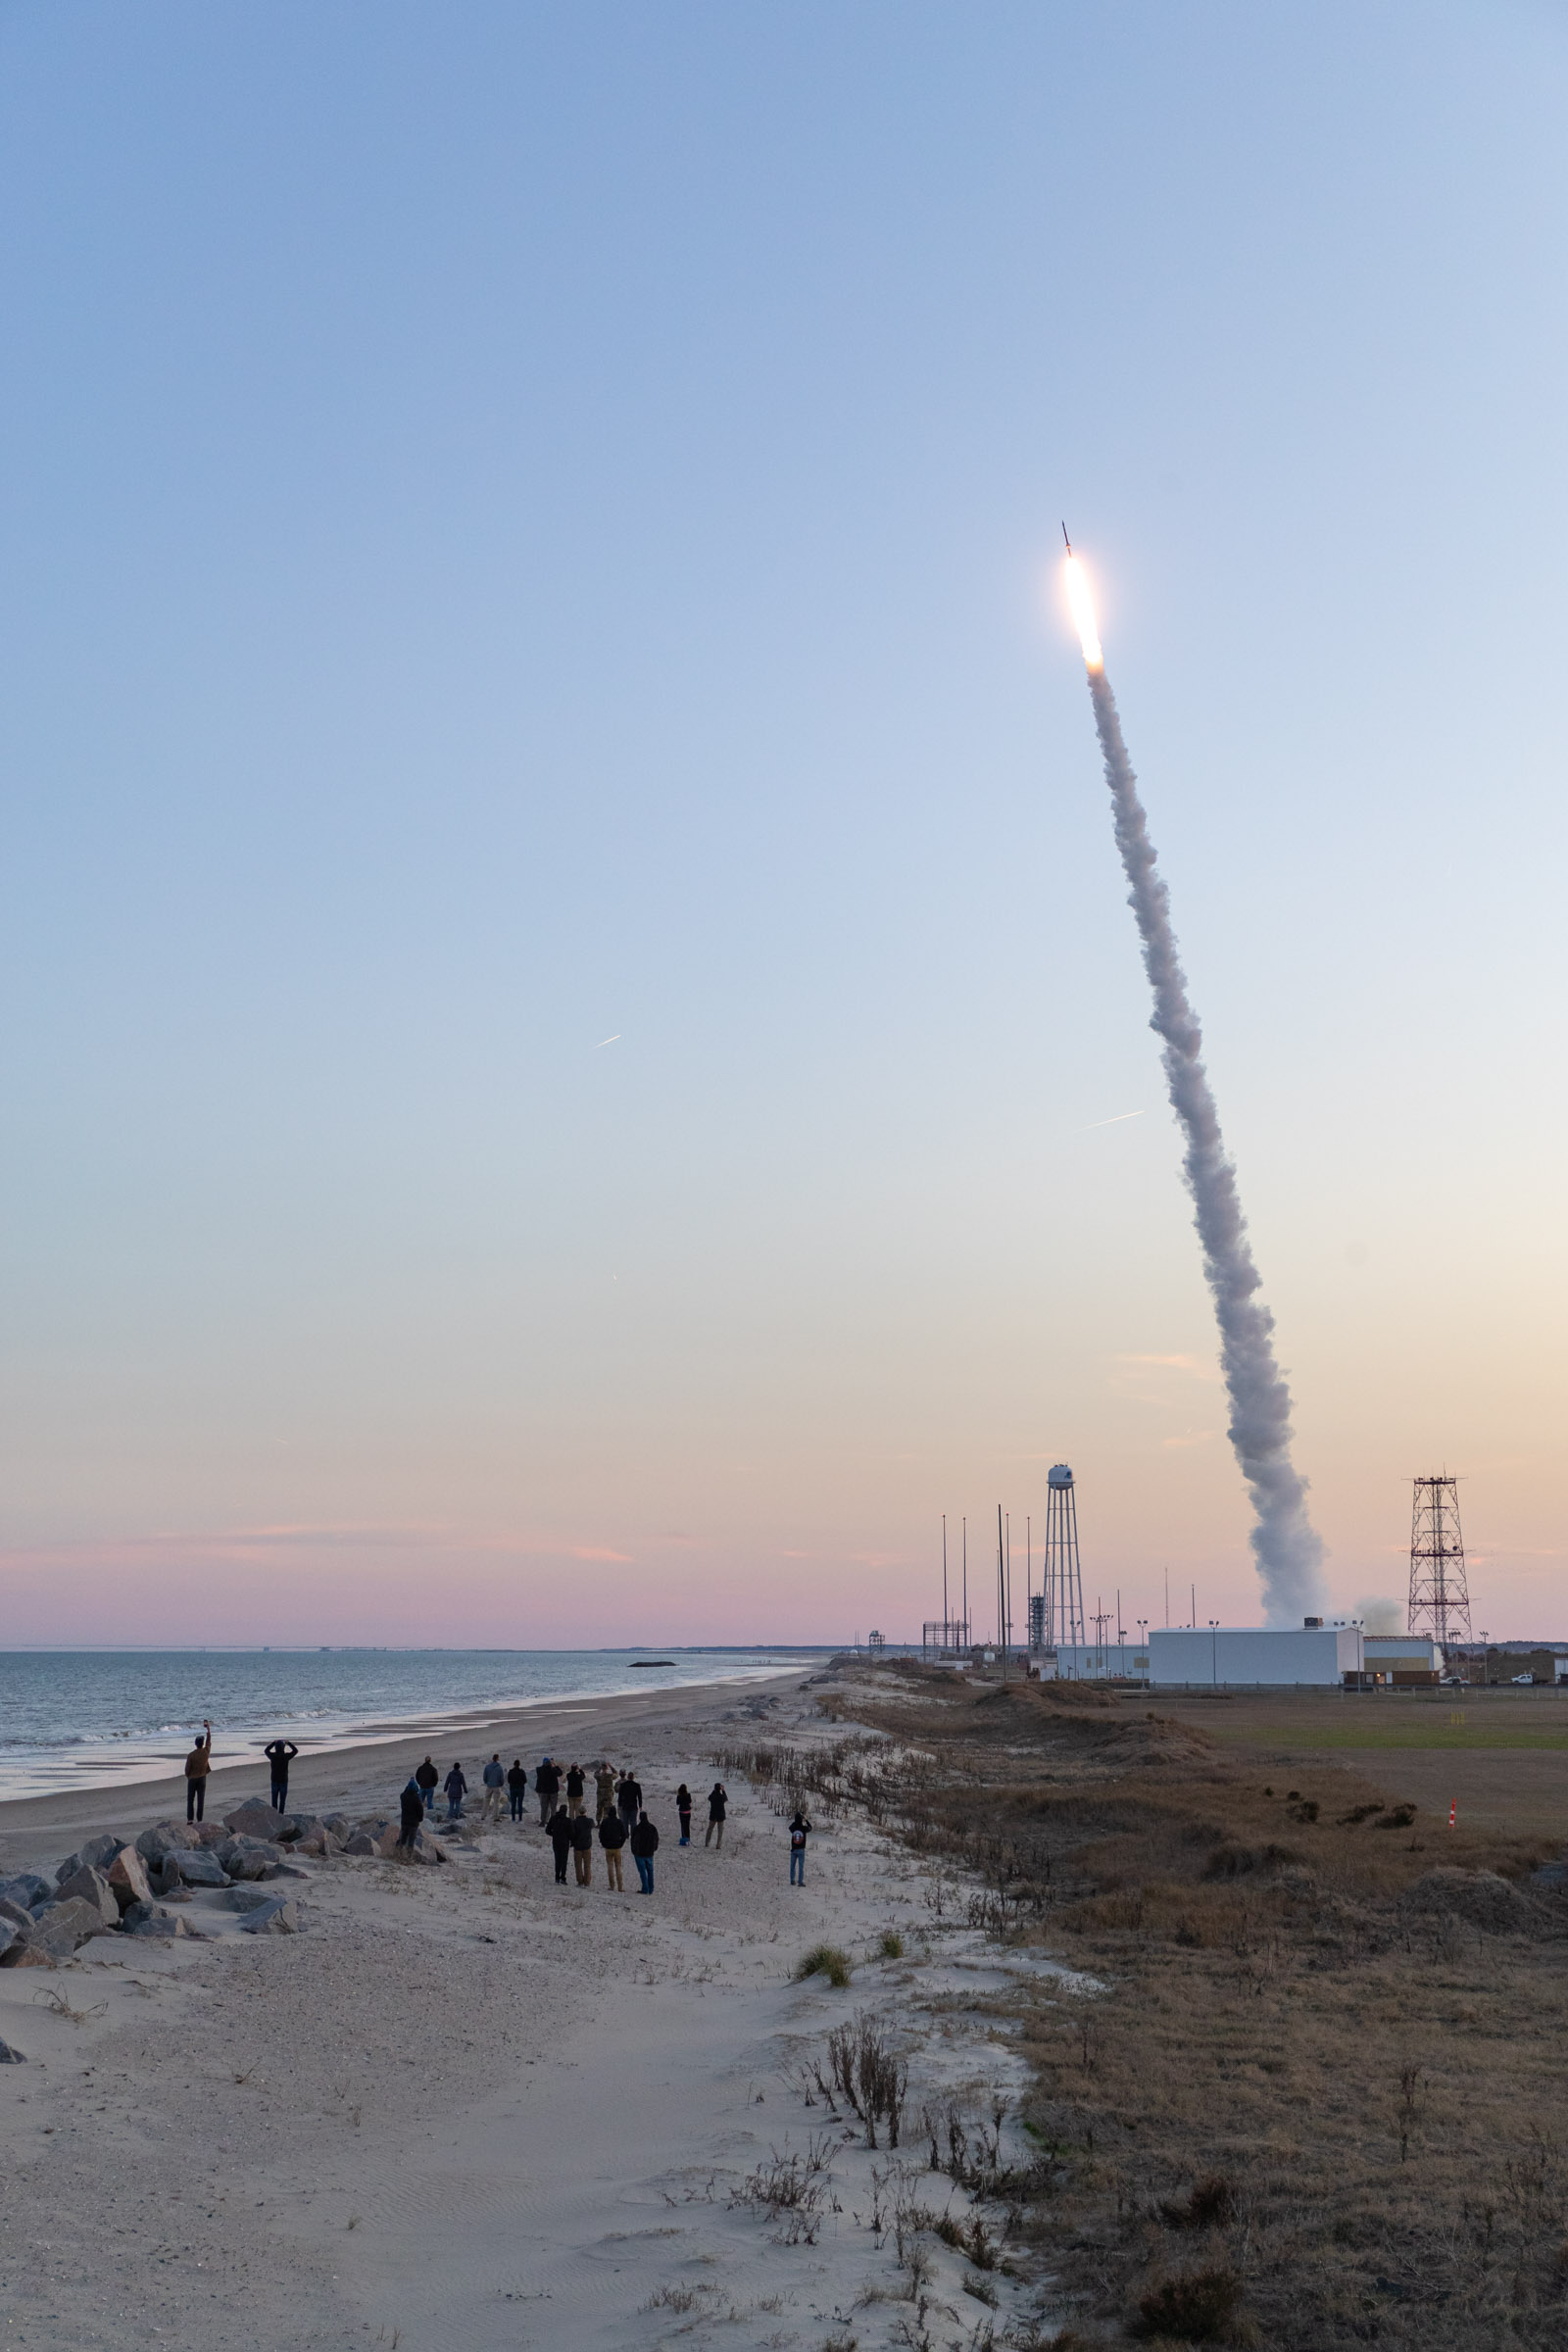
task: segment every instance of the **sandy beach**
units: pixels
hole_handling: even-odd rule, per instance
[[[978,2281],[960,2251],[927,2240],[912,2279],[896,2224],[901,2202],[967,2216],[967,2195],[929,2167],[915,2116],[942,2102],[1006,2140],[1023,2072],[1008,2007],[1051,1973],[1069,2001],[1081,1987],[1040,1952],[1008,1952],[930,1909],[927,1879],[861,1818],[817,1825],[803,1889],[788,1885],[788,1838],[767,1791],[729,1772],[730,1818],[722,1852],[678,1843],[673,1788],[708,1789],[716,1748],[827,1737],[809,1674],[529,1711],[514,1738],[506,1718],[461,1751],[610,1757],[636,1769],[662,1833],[654,1896],[610,1893],[597,1851],[591,1888],[559,1887],[538,1820],[469,1833],[439,1870],[337,1857],[305,1865],[298,1936],[257,1939],[202,1891],[184,1914],[205,1938],[165,1943],[100,1936],[57,1969],[0,1970],[0,2034],[27,2062],[0,2069],[0,2132],[9,2186],[0,2221],[0,2301],[6,2344],[54,2350],[143,2341],[178,2347],[502,2352],[688,2343],[812,2348],[931,2342],[1032,2341],[1039,2292],[997,2269]],[[895,2152],[809,2090],[834,2026],[865,2017],[909,2065],[904,2140]],[[171,1786],[19,1802],[0,1812],[0,1867],[57,1862],[93,1829],[133,1832],[174,1810]],[[302,1758],[289,1793],[296,1808],[386,1813],[425,1740]],[[802,1954],[826,1940],[853,1958],[850,1985],[794,1978]],[[258,1792],[255,1766],[215,1773],[209,1816]]]

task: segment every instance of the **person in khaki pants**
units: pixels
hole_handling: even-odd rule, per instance
[[[609,1811],[599,1826],[599,1840],[605,1852],[607,1875],[607,1890],[624,1891],[622,1878],[622,1850],[628,1835],[626,1826],[616,1811]]]
[[[591,1883],[591,1869],[594,1835],[594,1825],[586,1812],[579,1810],[576,1815],[570,1817],[570,1838],[577,1886],[587,1887]]]
[[[608,1813],[615,1808],[616,1777],[613,1767],[606,1763],[601,1763],[596,1772],[596,1788],[597,1821],[602,1822]]]

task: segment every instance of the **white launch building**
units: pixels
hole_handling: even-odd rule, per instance
[[[1149,1629],[1139,1641],[1057,1646],[1055,1675],[1069,1680],[1125,1680],[1158,1688],[1363,1688],[1380,1684],[1410,1687],[1435,1685],[1443,1668],[1440,1645],[1420,1636],[1367,1636],[1358,1620],[1309,1619],[1298,1628],[1224,1627]]]

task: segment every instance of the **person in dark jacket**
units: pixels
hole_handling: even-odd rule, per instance
[[[693,1800],[689,1789],[683,1782],[677,1789],[676,1800],[680,1833],[679,1843],[683,1846],[689,1845],[691,1840],[691,1820]]]
[[[804,1813],[798,1810],[790,1824],[790,1882],[792,1886],[804,1886],[807,1839],[813,1826],[804,1817]]]
[[[566,1884],[566,1865],[572,1842],[571,1823],[564,1807],[561,1805],[552,1815],[546,1827],[554,1851],[556,1884],[563,1885]]]
[[[521,1822],[528,1784],[528,1776],[519,1759],[515,1759],[507,1774],[511,1818],[514,1822]]]
[[[709,1820],[705,1842],[705,1847],[716,1840],[717,1848],[721,1850],[727,1804],[727,1791],[721,1783],[715,1782],[709,1798]]]
[[[636,1825],[631,1831],[628,1841],[638,1870],[642,1893],[651,1894],[654,1890],[654,1858],[659,1842],[658,1829],[649,1819],[646,1811],[640,1811]]]
[[[622,1849],[629,1834],[617,1811],[607,1811],[599,1827],[599,1840],[605,1852],[607,1877],[607,1890],[623,1891],[622,1869]]]
[[[296,1744],[280,1737],[268,1743],[263,1752],[270,1766],[270,1800],[272,1809],[280,1814],[287,1812],[287,1789],[290,1762],[300,1751]]]
[[[593,1819],[583,1810],[579,1809],[575,1815],[568,1814],[571,1834],[571,1846],[577,1886],[586,1887],[591,1885],[591,1866],[595,1833]]]
[[[568,1813],[574,1817],[582,1811],[585,1787],[585,1777],[579,1764],[573,1762],[566,1775],[565,1787]]]
[[[540,1825],[548,1829],[561,1785],[560,1771],[547,1755],[542,1760],[535,1777],[535,1788],[540,1802]]]
[[[411,1776],[400,1794],[400,1831],[396,1849],[397,1857],[409,1862],[414,1860],[416,1840],[424,1817],[424,1797],[416,1778]]]
[[[619,1813],[629,1833],[636,1823],[642,1807],[642,1793],[640,1786],[628,1768],[617,1785],[617,1802]]]
[[[467,1787],[460,1762],[456,1760],[443,1785],[448,1801],[448,1822],[454,1821],[461,1817],[463,1810],[463,1799]]]
[[[426,1813],[433,1813],[435,1794],[439,1782],[440,1776],[431,1756],[427,1754],[414,1775],[414,1779],[421,1790]]]

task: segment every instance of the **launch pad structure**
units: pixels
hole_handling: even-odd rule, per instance
[[[1431,1475],[1414,1477],[1407,1633],[1424,1635],[1445,1646],[1472,1641],[1465,1559],[1455,1478]]]

